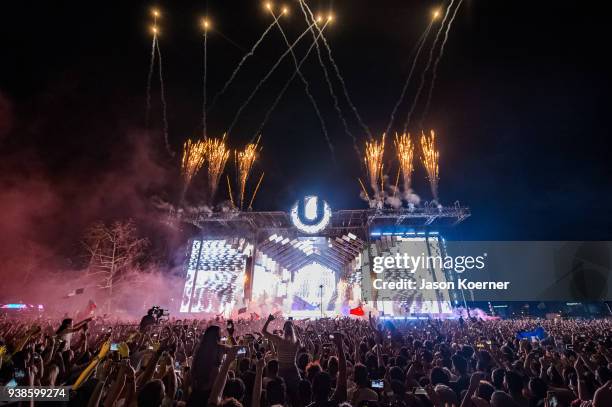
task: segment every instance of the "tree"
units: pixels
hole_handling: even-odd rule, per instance
[[[113,295],[113,287],[137,274],[144,259],[145,251],[149,244],[147,238],[138,238],[136,227],[132,220],[126,221],[117,221],[108,226],[101,222],[95,223],[87,230],[83,243],[90,257],[90,261],[86,273],[91,277],[97,278],[99,288],[107,291],[108,298],[107,303],[108,311],[111,310]]]

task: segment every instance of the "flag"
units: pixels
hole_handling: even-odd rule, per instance
[[[79,321],[93,316],[97,307],[96,303],[93,300],[89,299],[88,303],[84,309],[78,312],[76,317],[77,321]]]
[[[361,305],[357,307],[349,310],[351,315],[360,316],[364,316],[365,314],[365,313]]]

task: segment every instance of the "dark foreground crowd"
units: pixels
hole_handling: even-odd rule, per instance
[[[190,320],[169,320],[140,327],[101,319],[90,319],[78,322],[67,319],[60,323],[46,320],[28,320],[5,317],[0,320],[0,386],[71,386],[69,406],[225,406],[230,407],[307,406],[326,407],[330,406],[507,407],[554,407],[575,406],[612,407],[612,320],[501,320],[495,321],[469,320],[385,321],[374,319],[326,319],[307,321],[279,320],[271,317],[258,321]],[[519,332],[535,328],[544,336],[520,338]]]

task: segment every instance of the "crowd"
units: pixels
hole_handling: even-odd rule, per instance
[[[612,320],[435,320],[384,320],[368,317],[292,321],[271,316],[263,320],[151,320],[139,326],[100,318],[77,322],[5,317],[0,318],[0,386],[71,386],[69,406],[189,406],[266,407],[270,406],[317,407],[337,406],[508,407],[612,407]],[[535,329],[544,335],[529,338],[519,333]]]

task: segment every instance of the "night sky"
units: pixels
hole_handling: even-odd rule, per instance
[[[609,124],[610,71],[607,16],[592,5],[554,1],[534,2],[465,0],[450,33],[425,127],[437,130],[440,152],[440,199],[444,205],[459,201],[472,209],[472,218],[446,234],[454,239],[529,240],[608,240],[612,238]],[[127,165],[133,146],[144,140],[154,151],[156,166],[148,178],[164,177],[160,184],[147,185],[143,194],[163,196],[176,180],[177,163],[163,153],[158,81],[154,81],[151,133],[144,132],[145,90],[151,42],[149,8],[157,5],[163,13],[160,38],[172,146],[178,150],[186,138],[199,136],[202,100],[202,34],[198,20],[207,13],[215,28],[209,35],[209,97],[218,91],[238,62],[272,20],[257,0],[159,2],[2,2],[0,14],[0,166],[3,189],[19,189],[21,179],[41,179],[62,198],[52,213],[37,213],[47,228],[59,226],[44,219],[60,210],[80,212],[79,206],[101,181],[109,171],[120,175],[123,168],[139,172],[140,164]],[[263,131],[263,154],[253,174],[267,173],[255,204],[256,210],[287,210],[293,202],[309,192],[324,197],[334,209],[364,208],[356,178],[365,174],[336,113],[315,54],[302,67],[322,111],[336,152],[334,162],[301,82],[295,80]],[[325,32],[356,107],[375,135],[383,132],[411,64],[410,51],[429,21],[431,11],[442,3],[433,1],[379,0],[310,1],[313,11],[332,9],[337,19]],[[276,28],[247,63],[230,89],[209,114],[209,136],[222,135],[242,101],[286,47]],[[294,70],[289,57],[244,112],[229,139],[231,147],[242,147],[253,135],[280,88]],[[121,204],[105,197],[97,202],[96,211],[74,221],[83,224],[98,217],[133,216],[143,208],[132,205],[122,213]],[[287,0],[292,15],[281,22],[291,40],[306,27],[296,2]],[[414,189],[424,200],[432,198],[421,164],[416,165]],[[342,98],[341,107],[362,148],[365,136]],[[62,230],[78,239],[79,227],[70,228],[71,216],[62,216]],[[411,100],[423,67],[420,63],[407,97]],[[394,130],[399,130],[408,107],[403,104]],[[22,194],[30,204],[37,204],[37,194]],[[310,44],[310,35],[297,51],[301,56]],[[412,124],[416,125],[421,114],[422,100]],[[387,143],[387,161],[391,161],[392,143]]]

